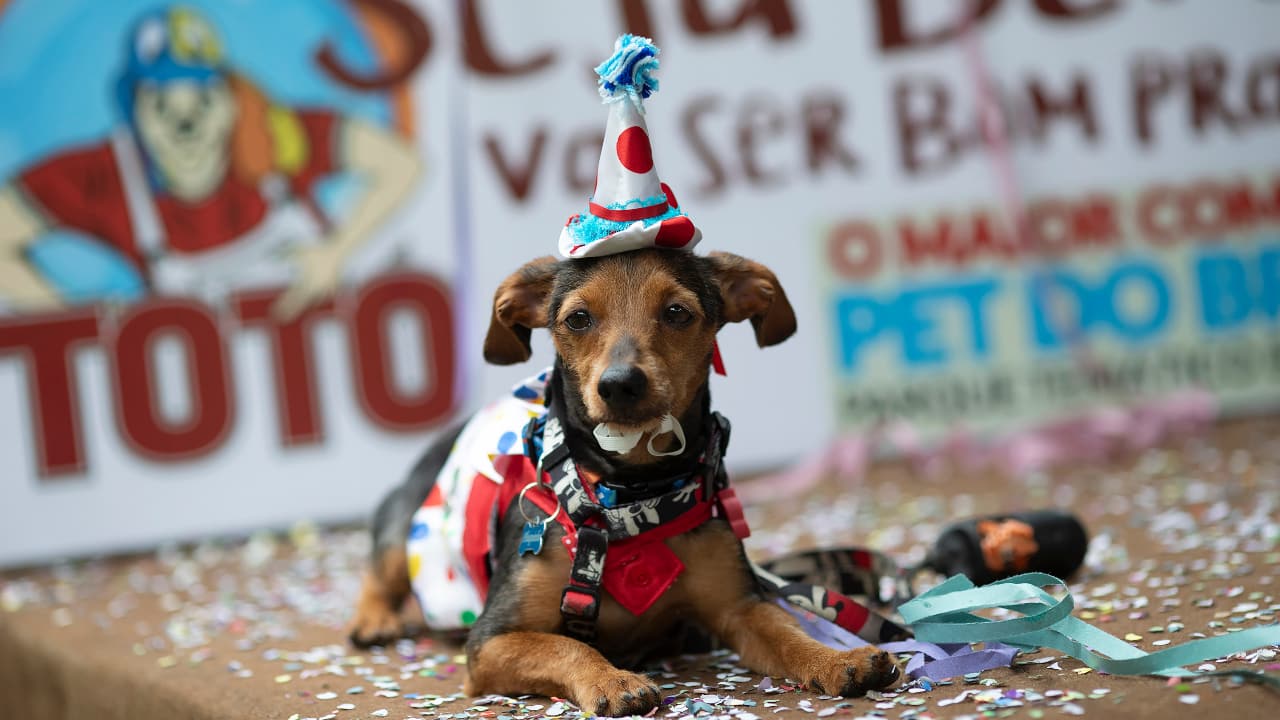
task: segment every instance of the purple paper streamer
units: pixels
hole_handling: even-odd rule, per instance
[[[794,617],[809,636],[829,647],[839,650],[848,650],[866,646],[870,644],[861,638],[838,625],[806,609],[797,606],[779,597],[776,602]]]
[[[915,653],[904,670],[912,678],[926,677],[934,681],[1011,665],[1019,649],[1001,643],[991,642],[984,644],[984,649],[976,651],[968,644],[948,644],[938,645],[915,640],[907,640],[879,645],[881,649],[897,653],[906,652]]]
[[[917,678],[926,677],[935,681],[1001,667],[1009,667],[1018,652],[1018,648],[995,642],[984,643],[984,649],[975,651],[969,644],[934,644],[912,639],[880,644],[880,648],[889,652],[914,654],[904,669],[908,677]],[[836,624],[812,612],[780,598],[775,601],[795,618],[809,636],[829,647],[839,650],[848,650],[870,645],[866,641]]]

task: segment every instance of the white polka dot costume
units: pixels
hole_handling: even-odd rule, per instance
[[[545,389],[550,369],[515,385],[511,393],[476,413],[463,429],[425,502],[414,514],[407,546],[409,570],[412,586],[429,628],[442,631],[468,628],[483,609],[483,594],[488,582],[488,569],[484,565],[496,512],[497,489],[504,481],[503,474],[495,465],[496,458],[523,455],[522,432],[528,421],[545,413]]]
[[[654,164],[652,148],[645,120],[643,101],[658,89],[658,83],[651,73],[657,69],[659,51],[647,38],[625,35],[617,40],[614,54],[597,68],[601,93],[609,112],[593,195],[585,211],[571,217],[559,236],[559,253],[566,258],[590,257],[653,247],[690,250],[701,240],[701,232],[680,208],[673,192],[659,177]]]

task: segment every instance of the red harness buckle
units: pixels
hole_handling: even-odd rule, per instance
[[[575,586],[567,586],[562,593],[561,611],[565,614],[588,619],[594,619],[598,617],[599,609],[599,595],[597,589]]]
[[[562,594],[561,612],[567,633],[572,637],[587,643],[593,642],[596,636],[596,622],[599,612],[599,594],[597,588],[589,588],[571,584],[565,588]]]

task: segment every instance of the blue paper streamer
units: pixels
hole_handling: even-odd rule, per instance
[[[1000,642],[1021,649],[1048,647],[1070,656],[1099,671],[1117,675],[1158,675],[1168,677],[1194,677],[1201,674],[1181,667],[1266,646],[1280,644],[1280,623],[1257,627],[1217,637],[1199,639],[1149,654],[1070,615],[1075,603],[1069,593],[1058,599],[1041,588],[1048,586],[1066,586],[1061,579],[1042,573],[1027,573],[976,588],[966,576],[957,575],[899,607],[899,612],[920,641],[938,643]],[[975,615],[972,611],[1001,608],[1023,615],[1009,620],[992,620]]]

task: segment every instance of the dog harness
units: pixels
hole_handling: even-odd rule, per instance
[[[481,612],[491,576],[490,552],[504,515],[513,506],[526,520],[518,555],[543,552],[542,539],[549,522],[557,522],[565,532],[561,541],[573,560],[561,597],[565,633],[589,643],[594,639],[602,589],[632,614],[643,614],[675,583],[685,566],[663,540],[695,528],[714,517],[724,518],[740,539],[749,535],[746,519],[721,463],[729,434],[728,420],[713,412],[708,442],[693,473],[646,483],[644,487],[612,487],[606,479],[585,482],[563,441],[563,427],[548,407],[546,392],[550,369],[517,385],[509,395],[478,412],[462,431],[424,504],[415,512],[407,545],[411,582],[429,628],[436,630],[462,630],[472,625]],[[802,611],[816,614],[873,643],[905,637],[907,632],[841,593],[811,583],[826,579],[844,591],[878,596],[881,577],[892,577],[896,564],[875,552],[838,550],[802,553],[753,567],[761,587]],[[526,505],[543,511],[535,520]]]
[[[562,541],[573,558],[570,576],[562,594],[561,612],[568,635],[590,643],[594,639],[601,587],[627,610],[638,616],[650,608],[684,571],[684,565],[663,540],[702,525],[713,516],[724,517],[740,539],[750,534],[740,505],[720,462],[728,441],[729,421],[713,412],[708,443],[693,473],[647,482],[645,487],[611,487],[606,480],[584,483],[565,443],[559,418],[551,410],[525,427],[525,458],[538,458],[533,491],[521,496],[520,501],[530,501],[549,516],[541,523],[525,521],[525,537],[538,539],[521,545],[520,553],[540,551],[540,536],[552,517],[566,530]]]

